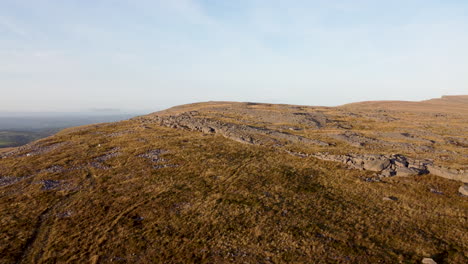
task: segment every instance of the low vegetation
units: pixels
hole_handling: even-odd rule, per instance
[[[379,142],[357,147],[326,135],[349,130],[376,138],[377,133],[407,131],[428,131],[427,135],[417,137],[436,141],[417,143],[410,137],[392,138],[392,142],[407,142],[420,146],[431,145],[435,151],[447,149],[446,160],[438,158],[443,155],[411,149],[400,149],[402,153],[417,158],[432,158],[439,164],[461,168],[466,162],[467,148],[441,140],[451,136],[462,143],[467,137],[466,120],[453,118],[437,122],[427,122],[425,113],[414,117],[412,112],[397,113],[400,119],[394,123],[375,120],[356,110],[346,110],[347,115],[339,108],[295,107],[292,111],[322,112],[328,121],[310,128],[311,124],[290,123],[285,119],[278,123],[271,123],[268,116],[249,114],[236,109],[273,109],[280,114],[294,106],[212,103],[186,106],[126,121],[68,129],[26,147],[8,150],[0,161],[0,263],[108,263],[287,263],[419,263],[426,256],[440,263],[468,263],[467,198],[458,193],[461,182],[431,175],[379,178],[378,182],[366,180],[375,177],[375,172],[347,168],[344,164],[317,159],[300,153],[328,152],[337,154],[354,153],[391,153],[401,145],[383,145]],[[270,133],[252,134],[258,144],[232,140],[227,133],[200,132],[188,127],[173,127],[161,125],[159,117],[170,116],[197,110],[192,116],[219,120],[215,115],[222,115],[224,123],[261,127],[330,143],[326,146],[277,139]],[[396,112],[385,112],[393,117]],[[383,112],[366,112],[370,115]]]

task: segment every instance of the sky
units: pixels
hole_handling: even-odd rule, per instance
[[[157,110],[180,104],[212,100],[263,102],[330,106],[365,100],[422,100],[450,94],[468,94],[468,0],[193,0],[0,0],[0,111],[83,111],[91,109]]]

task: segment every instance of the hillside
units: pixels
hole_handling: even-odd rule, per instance
[[[421,263],[422,258],[431,258],[438,263],[468,263],[468,202],[467,198],[468,166],[468,96],[451,96],[420,102],[404,102],[390,101],[354,103],[338,107],[324,107],[227,102],[210,102],[185,105],[119,122],[84,126],[66,129],[53,136],[20,147],[0,151],[0,263],[326,263]]]

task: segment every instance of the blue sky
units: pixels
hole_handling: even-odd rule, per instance
[[[214,100],[249,101],[312,105],[337,105],[355,101],[391,99],[406,100],[422,100],[448,94],[468,94],[468,1],[456,0],[331,0],[323,1],[237,0],[0,0],[0,111],[76,111],[94,108],[118,108],[126,110],[154,110],[185,103]]]

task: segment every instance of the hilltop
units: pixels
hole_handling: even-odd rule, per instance
[[[446,96],[441,98],[418,102],[385,101],[363,102],[334,107],[307,106],[230,102],[209,102],[184,105],[119,122],[90,125],[66,129],[52,136],[21,147],[0,151],[0,263],[48,263],[52,262],[131,263],[288,263],[420,263],[423,258],[432,258],[438,263],[468,263],[467,201],[468,163],[468,96]]]

